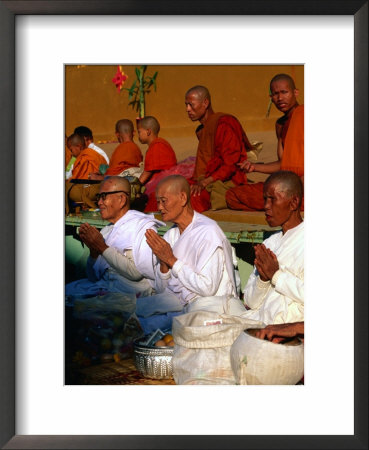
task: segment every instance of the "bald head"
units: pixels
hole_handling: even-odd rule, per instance
[[[209,105],[211,103],[211,99],[210,94],[207,88],[203,86],[199,85],[197,85],[191,88],[187,91],[185,96],[187,97],[189,95],[195,95],[199,98],[198,99],[202,101],[206,99],[209,101]]]
[[[120,119],[122,120],[118,120],[115,126],[116,133],[118,133],[122,135],[125,134],[133,134],[134,128],[132,121],[128,119]]]
[[[160,125],[158,121],[155,117],[151,116],[146,116],[140,120],[138,126],[143,128],[147,130],[149,129],[157,136],[160,130]]]
[[[117,176],[110,176],[110,177],[106,179],[101,183],[100,188],[100,192],[111,191],[116,191],[120,190],[124,191],[128,194],[130,195],[131,188],[129,182],[126,178]]]
[[[79,134],[75,133],[72,133],[67,139],[67,145],[70,146],[77,146],[83,148],[85,148],[85,141],[83,136]]]
[[[160,180],[156,188],[157,193],[160,188],[164,188],[173,194],[177,194],[184,193],[187,195],[188,203],[190,200],[190,187],[188,181],[183,176],[179,175],[170,175]]]
[[[272,84],[279,81],[286,81],[292,91],[296,89],[294,81],[292,77],[287,74],[281,73],[283,74],[278,74],[274,76],[270,82],[270,91],[272,91]]]
[[[296,196],[299,200],[299,207],[300,207],[303,195],[303,187],[302,182],[300,178],[296,173],[289,171],[279,171],[270,175],[267,179],[264,184],[264,193],[268,187],[272,185],[278,186],[278,191],[285,192],[288,197]]]

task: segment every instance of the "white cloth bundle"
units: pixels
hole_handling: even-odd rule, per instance
[[[175,344],[172,361],[173,367],[173,376],[176,384],[219,384],[224,385],[237,384],[230,362],[230,348],[234,341],[244,329],[260,327],[260,322],[229,315],[206,311],[197,311],[173,317],[172,333]]]
[[[304,373],[304,345],[302,342],[298,345],[287,345],[279,343],[275,343],[252,336],[246,332],[242,332],[235,341],[230,349],[231,363],[237,384],[247,385],[293,385],[300,381]]]

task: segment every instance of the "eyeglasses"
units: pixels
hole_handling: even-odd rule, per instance
[[[96,194],[96,198],[98,202],[101,198],[104,202],[105,200],[107,195],[118,193],[124,193],[128,196],[130,196],[130,193],[127,192],[122,190],[119,190],[117,191],[103,192]]]

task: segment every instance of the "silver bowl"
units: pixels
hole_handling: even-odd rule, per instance
[[[163,379],[169,379],[173,378],[172,361],[174,347],[157,347],[141,345],[139,340],[134,344],[133,353],[133,360],[138,371],[146,378]]]

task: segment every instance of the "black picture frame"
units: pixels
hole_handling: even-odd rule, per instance
[[[3,219],[1,224],[0,245],[3,256],[0,261],[0,355],[0,445],[7,449],[49,449],[53,448],[78,449],[108,448],[113,449],[173,449],[186,448],[218,449],[222,448],[235,449],[247,448],[264,449],[368,449],[368,232],[368,18],[368,1],[362,0],[229,0],[225,2],[216,0],[188,1],[157,0],[150,2],[143,0],[86,0],[64,1],[54,0],[32,1],[0,1],[0,133],[2,145],[2,163],[0,167],[0,183],[4,197]],[[212,436],[135,436],[129,435],[117,436],[55,436],[15,435],[15,374],[15,296],[16,292],[15,227],[18,219],[15,214],[15,16],[22,14],[72,14],[94,15],[115,14],[143,14],[174,15],[192,14],[221,15],[352,15],[354,19],[354,41],[355,79],[354,102],[355,125],[354,186],[355,197],[354,230],[354,305],[355,309],[354,390],[354,435],[324,436],[301,435],[271,436],[240,435]]]

